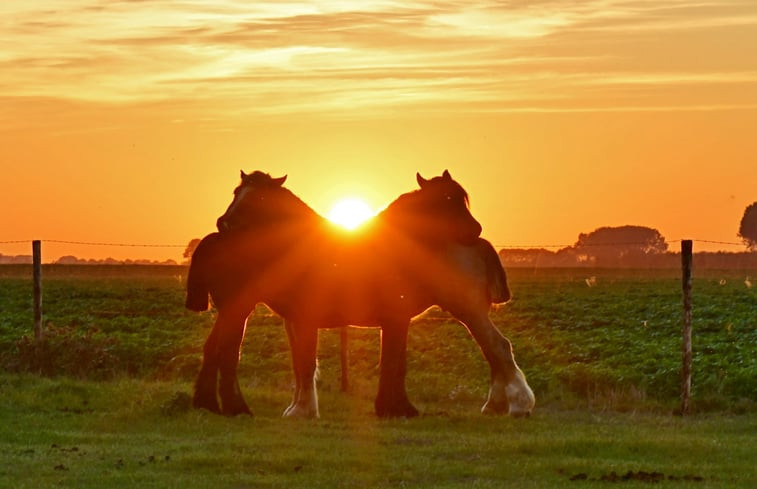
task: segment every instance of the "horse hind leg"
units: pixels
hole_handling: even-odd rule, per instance
[[[221,326],[218,341],[219,375],[219,394],[221,401],[221,413],[225,415],[252,414],[243,396],[239,385],[237,372],[240,359],[242,341],[244,337],[247,320],[247,314],[226,314],[220,310],[217,321]]]
[[[218,341],[218,333],[217,320],[214,326],[204,345],[203,352],[203,359],[201,368],[194,385],[193,406],[198,409],[206,409],[214,413],[220,413],[221,411],[217,396],[218,364],[219,357],[217,345]]]
[[[317,348],[318,330],[313,327],[302,326],[289,320],[285,320],[285,326],[288,335],[292,357],[293,369],[295,377],[295,390],[292,402],[283,413],[283,417],[319,418],[319,410],[316,381],[317,361]]]
[[[404,417],[408,418],[418,416],[419,412],[413,405],[408,398],[405,385],[406,369],[406,355],[408,323],[396,324],[383,325],[381,333],[381,351],[379,389],[375,402],[375,412],[380,417]]]
[[[222,362],[221,373],[219,381],[219,395],[221,399],[221,413],[228,416],[235,416],[241,414],[252,415],[252,412],[244,399],[239,383],[237,373],[237,369],[239,362],[238,356],[235,360],[230,359],[226,359]]]
[[[209,365],[205,359],[200,371],[195,381],[193,399],[193,407],[199,409],[206,409],[211,412],[216,413],[220,413],[221,411],[217,396],[217,369],[215,365]]]

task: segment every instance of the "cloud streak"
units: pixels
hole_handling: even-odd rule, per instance
[[[384,115],[411,109],[422,113],[459,112],[657,110],[721,110],[725,108],[753,108],[757,103],[757,69],[752,50],[745,45],[712,47],[720,39],[731,39],[734,29],[742,29],[741,41],[756,43],[757,7],[750,1],[671,1],[663,4],[635,1],[595,0],[568,5],[550,0],[506,5],[499,2],[413,1],[253,3],[229,0],[211,3],[72,0],[68,2],[7,2],[0,7],[1,22],[0,96],[4,100],[23,97],[134,104],[202,99],[216,111],[238,116],[263,115],[335,114],[346,117]],[[691,50],[700,45],[709,48],[702,56],[692,55]]]

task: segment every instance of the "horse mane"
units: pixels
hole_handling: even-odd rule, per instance
[[[309,220],[315,220],[324,219],[319,214],[289,189],[282,186],[279,191],[286,195],[288,197],[282,201],[286,203],[285,213],[289,216],[300,216],[304,219]]]
[[[402,194],[387,206],[379,215],[385,214],[385,217],[392,219],[398,214],[418,211],[425,203],[434,199],[429,195],[439,190],[435,189],[430,189],[426,191],[423,189],[417,189],[412,191]],[[467,191],[456,182],[451,180],[444,184],[452,190],[462,196],[466,205],[469,206],[469,197]],[[439,176],[428,181],[434,185],[437,180],[442,180]]]
[[[257,170],[249,174],[242,173],[242,180],[239,187],[250,185],[251,186],[258,185],[285,194],[288,198],[282,202],[286,202],[287,209],[292,214],[301,214],[303,215],[316,214],[314,210],[289,189],[283,186],[287,176],[279,178],[273,178],[267,173]]]
[[[277,220],[277,225],[283,222],[290,224],[296,223],[301,224],[322,219],[313,209],[289,189],[283,186],[287,176],[279,178],[273,178],[267,173],[257,170],[249,174],[242,173],[242,178],[238,188],[242,188],[246,186],[258,187],[275,196],[275,206],[274,208]]]
[[[432,188],[426,187],[426,189],[418,189],[402,194],[393,201],[373,219],[398,230],[410,237],[423,240],[433,240],[435,236],[428,234],[427,226],[429,213],[428,206],[437,199],[438,188]],[[446,185],[453,191],[463,198],[466,206],[470,205],[467,192],[456,182],[450,180]],[[440,177],[429,180],[435,183]]]

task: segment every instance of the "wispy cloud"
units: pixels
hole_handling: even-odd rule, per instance
[[[334,1],[253,3],[231,0],[215,2],[167,2],[70,0],[66,1],[4,2],[0,8],[0,73],[0,97],[43,97],[101,102],[209,101],[216,110],[258,114],[330,113],[357,117],[412,108],[425,111],[714,110],[725,107],[753,107],[757,102],[757,65],[751,48],[716,44],[718,39],[732,39],[732,29],[742,29],[741,42],[757,43],[757,5],[749,0],[644,2],[640,1],[598,0],[570,3],[546,0],[533,2],[393,1],[345,2]],[[708,47],[700,57],[686,52],[700,46]],[[726,83],[734,89],[725,98],[719,89]]]

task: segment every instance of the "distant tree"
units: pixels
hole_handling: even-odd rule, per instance
[[[753,251],[757,250],[757,202],[755,202],[745,208],[743,216],[741,220],[739,229],[738,236],[742,238],[747,246],[748,249]]]
[[[81,264],[86,263],[86,260],[80,259],[78,257],[71,255],[66,255],[58,258],[55,262],[56,264],[65,265]]]
[[[183,254],[183,257],[190,260],[195,250],[201,241],[200,239],[195,238],[190,241],[187,246]]]
[[[587,234],[580,234],[574,248],[579,260],[584,259],[597,265],[608,266],[627,266],[642,265],[649,256],[667,252],[668,246],[665,239],[658,230],[648,227],[627,225],[618,227],[601,227]]]

